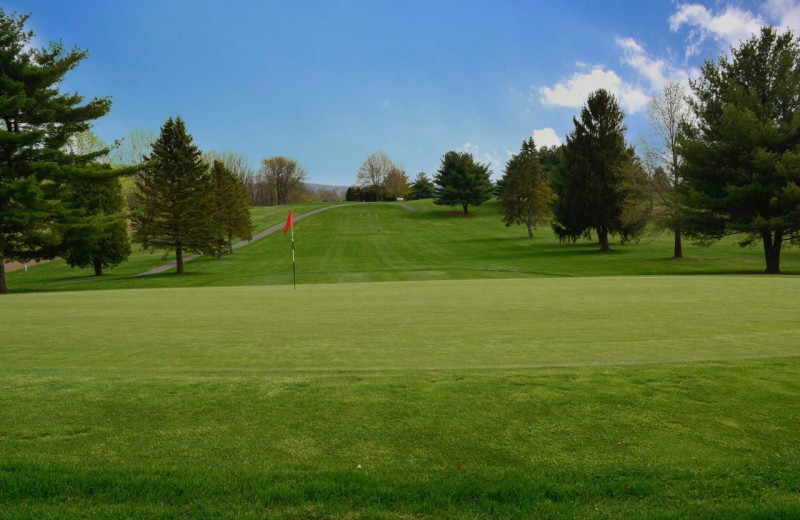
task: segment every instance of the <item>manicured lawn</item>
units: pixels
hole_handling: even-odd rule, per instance
[[[286,518],[796,518],[800,513],[800,342],[800,279],[792,277],[657,276],[432,281],[267,287],[167,289],[9,295],[0,300],[2,343],[0,350],[0,518],[173,518],[177,517]]]
[[[533,240],[527,239],[521,227],[506,228],[501,221],[494,201],[477,208],[473,217],[450,214],[450,208],[435,206],[429,201],[410,202],[418,211],[411,212],[392,204],[346,206],[309,217],[296,225],[297,276],[299,284],[418,280],[680,274],[718,274],[759,273],[764,271],[763,252],[757,247],[741,249],[732,238],[708,248],[690,245],[686,240],[684,260],[671,260],[672,246],[669,236],[642,239],[639,243],[613,245],[613,253],[600,253],[595,243],[559,244],[548,227],[538,230]],[[71,269],[59,261],[8,274],[9,286],[13,292],[163,287],[232,286],[290,284],[292,280],[290,240],[279,232],[220,259],[202,258],[187,264],[185,276],[179,277],[170,272],[145,278],[128,278],[164,262],[160,253],[152,255],[141,251],[99,281],[90,272]],[[285,221],[288,207],[254,209],[259,230]],[[796,249],[785,249],[781,265],[785,273],[800,273],[800,252]],[[294,209],[298,215],[322,205],[310,205]]]

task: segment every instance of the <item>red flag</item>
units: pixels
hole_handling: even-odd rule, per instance
[[[292,210],[290,210],[284,229],[284,233],[285,235],[288,231],[293,225],[293,217]]]

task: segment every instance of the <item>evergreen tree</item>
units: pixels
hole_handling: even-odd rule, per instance
[[[712,241],[729,234],[745,233],[744,245],[760,240],[763,246],[767,273],[779,273],[782,243],[800,239],[800,41],[789,31],[779,36],[771,27],[764,27],[760,33],[731,51],[731,58],[721,57],[718,62],[705,62],[701,77],[691,85],[696,98],[693,105],[698,127],[690,129],[678,150],[684,158],[682,173],[687,188],[685,202],[692,209],[685,221],[687,232],[704,241]]]
[[[431,181],[424,172],[419,172],[415,178],[411,186],[409,196],[408,195],[409,200],[419,200],[433,198],[435,194],[435,187]]]
[[[64,196],[64,204],[70,209],[71,216],[64,229],[61,255],[71,267],[92,267],[96,276],[102,276],[104,268],[116,266],[127,259],[131,250],[127,227],[127,215],[122,187],[120,179],[135,172],[135,167],[113,169],[108,163],[108,148],[104,141],[90,131],[85,131],[73,136],[65,148],[74,154],[84,156],[94,154],[98,156],[93,164],[94,175],[71,179],[67,184],[67,190]]]
[[[160,135],[153,145],[144,170],[136,179],[136,213],[133,220],[134,238],[148,249],[160,249],[175,252],[178,275],[184,273],[183,258],[185,252],[207,253],[215,251],[216,247],[213,217],[214,210],[212,194],[212,182],[209,171],[200,151],[192,142],[192,137],[187,133],[183,120],[179,117],[174,120],[170,117],[161,129]]]
[[[52,257],[59,252],[64,223],[74,217],[63,203],[68,180],[91,175],[98,154],[76,155],[64,149],[72,135],[88,129],[91,121],[105,115],[112,104],[108,98],[94,99],[84,104],[80,94],[61,94],[58,89],[67,72],[75,68],[88,54],[76,48],[66,51],[62,43],[52,43],[45,49],[30,49],[33,32],[25,30],[26,15],[7,14],[0,8],[0,122],[0,199],[0,293],[8,293],[3,262],[14,260],[22,261]]]
[[[491,173],[489,166],[475,162],[471,153],[451,151],[446,153],[442,159],[441,164],[433,180],[436,187],[436,196],[434,203],[438,205],[461,205],[464,213],[468,213],[469,204],[480,205],[491,197],[493,186],[490,179]]]
[[[92,267],[96,276],[102,276],[104,268],[116,266],[127,259],[131,252],[131,248],[127,228],[127,217],[121,185],[118,178],[112,175],[106,175],[96,178],[81,178],[70,183],[69,205],[74,208],[80,218],[74,223],[66,227],[62,247],[64,251],[62,255],[71,267]]]
[[[552,185],[557,197],[553,205],[554,218],[553,229],[561,240],[575,240],[582,236],[590,237],[592,228],[597,232],[601,251],[610,251],[608,235],[621,235],[623,241],[633,238],[643,229],[646,218],[639,210],[644,174],[632,148],[627,147],[624,136],[626,128],[623,123],[624,115],[613,95],[602,89],[591,94],[581,112],[581,120],[573,119],[575,130],[568,135],[564,151],[564,164],[552,177]]]
[[[552,190],[545,179],[540,155],[536,148],[533,137],[523,142],[519,153],[511,157],[506,165],[502,184],[503,188],[500,199],[500,210],[503,215],[503,220],[507,226],[524,223],[527,227],[529,238],[533,238],[533,230],[536,223],[544,220],[549,213],[549,204],[553,196]]]
[[[251,221],[249,201],[246,187],[243,180],[235,175],[221,160],[214,160],[211,170],[213,181],[213,189],[212,196],[214,204],[213,220],[216,237],[215,242],[215,252],[219,257],[226,251],[233,254],[233,238],[237,237],[249,241],[252,237],[253,225]]]

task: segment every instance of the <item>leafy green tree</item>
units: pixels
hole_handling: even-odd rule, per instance
[[[81,95],[60,93],[59,88],[67,73],[78,65],[87,56],[87,52],[74,48],[67,51],[61,43],[51,43],[47,48],[31,49],[33,33],[25,30],[26,15],[7,14],[0,8],[0,126],[0,244],[0,293],[8,293],[3,262],[14,260],[21,261],[51,257],[59,252],[64,222],[71,217],[69,209],[63,203],[68,179],[92,175],[98,154],[75,155],[64,148],[74,134],[89,129],[90,122],[104,115],[110,110],[111,102],[108,98],[93,99],[85,104]]]
[[[200,151],[192,142],[192,137],[187,133],[183,120],[179,117],[174,120],[170,117],[162,127],[158,139],[154,142],[144,170],[136,179],[136,211],[133,219],[134,239],[150,250],[160,249],[175,252],[178,275],[184,272],[183,260],[184,252],[191,251],[205,253],[214,251],[217,244],[212,218],[214,210],[212,195],[212,182],[209,171]]]
[[[246,187],[243,180],[232,171],[219,159],[214,159],[211,169],[213,181],[212,199],[214,207],[213,216],[215,235],[215,253],[220,257],[224,252],[233,253],[233,238],[238,237],[245,240],[252,239],[253,225],[251,221],[249,201]]]
[[[68,265],[81,268],[92,267],[96,276],[102,276],[104,268],[116,266],[127,259],[131,250],[127,226],[127,215],[120,177],[131,174],[136,168],[119,168],[115,170],[107,162],[108,148],[104,141],[90,131],[84,131],[73,136],[66,148],[74,154],[85,156],[92,154],[98,154],[94,167],[96,171],[94,175],[76,177],[69,180],[64,195],[64,203],[70,210],[71,217],[64,226],[63,239],[60,249]]]
[[[435,187],[431,181],[424,172],[419,172],[415,178],[410,188],[409,200],[419,200],[433,198],[435,194]]]
[[[553,205],[553,228],[560,239],[574,241],[581,236],[590,237],[593,229],[597,232],[601,251],[609,251],[609,235],[621,235],[623,242],[634,237],[644,228],[646,217],[637,210],[642,194],[642,185],[645,176],[632,148],[627,147],[624,136],[626,128],[623,122],[624,116],[614,96],[605,90],[601,89],[592,93],[582,109],[580,120],[573,118],[575,129],[568,135],[564,151],[564,164],[552,178],[552,185],[557,197]]]
[[[525,224],[527,228],[529,238],[533,238],[533,230],[537,222],[544,221],[550,212],[549,205],[553,197],[552,190],[544,177],[544,170],[541,163],[541,156],[537,150],[533,137],[523,142],[519,153],[511,157],[506,165],[503,180],[503,189],[501,194],[499,207],[506,226]]]
[[[408,194],[410,190],[409,181],[408,177],[404,170],[396,166],[393,166],[387,175],[385,182],[385,191],[386,195],[389,200],[396,200],[400,198],[405,198]]]
[[[470,153],[465,152],[449,151],[443,157],[440,166],[433,180],[436,187],[436,196],[434,203],[438,205],[448,205],[453,206],[461,204],[464,214],[468,214],[469,204],[480,205],[491,197],[493,186],[490,179],[491,173],[488,165],[484,165],[476,162]]]
[[[763,27],[760,34],[732,49],[730,58],[722,56],[717,62],[705,62],[700,79],[692,83],[695,99],[692,104],[698,123],[681,143],[680,150],[685,162],[683,172],[687,190],[686,202],[692,209],[686,221],[687,229],[693,236],[708,242],[729,234],[745,233],[744,246],[760,239],[763,246],[767,273],[779,273],[781,248],[784,242],[798,240],[800,228],[800,43],[790,31],[780,35],[770,27]]]

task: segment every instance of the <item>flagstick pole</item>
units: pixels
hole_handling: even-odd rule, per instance
[[[292,263],[293,271],[293,287],[295,291],[296,289],[296,277],[295,258],[294,235],[293,228],[293,224],[291,227],[292,255],[293,265]]]

